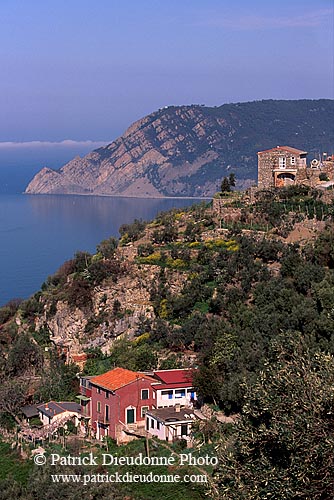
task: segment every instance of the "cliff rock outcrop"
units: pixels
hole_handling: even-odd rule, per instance
[[[197,105],[185,106],[170,106],[157,111],[133,123],[123,135],[111,143],[92,152],[83,157],[76,157],[57,171],[44,167],[28,185],[25,192],[31,194],[81,194],[150,197],[173,196],[210,196],[219,188],[222,177],[233,171],[236,175],[239,187],[248,185],[256,181],[257,163],[256,152],[280,144],[291,144],[311,152],[328,151],[334,140],[333,124],[334,110],[334,100],[272,101],[268,100],[247,103],[227,104],[212,108]]]

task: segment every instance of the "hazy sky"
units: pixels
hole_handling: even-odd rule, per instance
[[[118,136],[135,120],[165,105],[197,103],[211,105],[259,99],[333,98],[333,1],[326,0],[115,0],[0,0],[0,111],[0,141],[61,141],[68,138],[77,141],[110,141]]]

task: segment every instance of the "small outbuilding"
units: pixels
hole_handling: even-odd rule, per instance
[[[188,408],[182,408],[178,405],[173,407],[161,408],[147,411],[145,416],[146,424],[146,431],[154,437],[163,440],[172,442],[179,439],[189,440],[191,432],[192,425],[198,418],[192,410]]]
[[[37,406],[37,411],[38,409],[40,419],[44,425],[53,424],[57,422],[63,422],[72,418],[73,416],[75,419],[75,424],[77,427],[81,414],[81,407],[78,403],[72,402],[60,402],[50,401],[50,402]]]
[[[39,418],[39,412],[37,406],[39,405],[27,405],[22,407],[21,408],[21,412],[24,417],[24,420],[28,423],[30,423],[31,420],[35,418]]]

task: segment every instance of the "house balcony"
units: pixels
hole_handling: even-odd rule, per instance
[[[85,386],[80,386],[80,395],[90,398],[92,393],[92,392],[91,388],[83,387]]]
[[[109,425],[110,423],[110,418],[102,415],[98,415],[97,418],[97,422],[100,424],[105,425]]]
[[[80,394],[79,395],[75,397],[78,399],[81,407],[81,414],[83,417],[90,418],[90,404],[91,398],[87,396]]]
[[[295,166],[289,166],[287,167],[277,167],[273,169],[273,172],[276,173],[290,173],[294,175],[296,175],[297,171],[297,167]]]

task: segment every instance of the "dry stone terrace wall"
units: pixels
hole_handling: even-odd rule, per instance
[[[237,208],[229,207],[226,206],[226,201],[221,199],[215,199],[214,197],[213,202],[213,212],[219,216],[219,218],[220,218],[227,222],[235,222],[239,220],[240,220],[241,212],[241,208]]]

